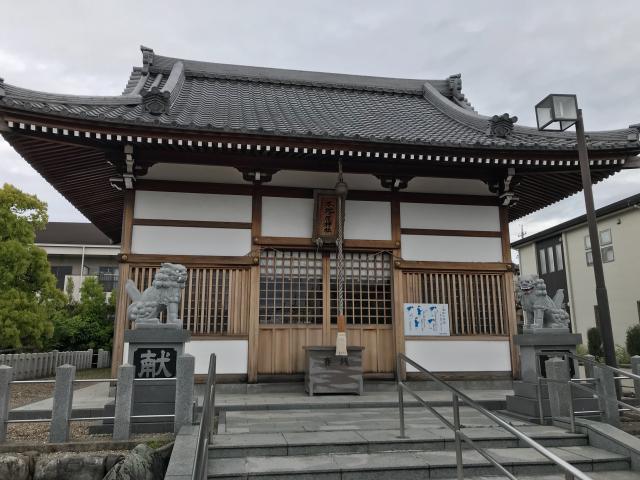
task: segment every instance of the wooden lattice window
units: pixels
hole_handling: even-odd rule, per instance
[[[371,325],[392,324],[391,256],[387,253],[346,252],[344,256],[345,260],[345,314],[348,325]],[[336,267],[337,257],[335,253],[331,253],[330,258],[331,317],[331,321],[334,325],[337,320],[337,292]]]
[[[260,297],[259,318],[260,324],[322,324],[323,319],[322,254],[311,251],[288,251],[262,250],[260,258]]]
[[[450,325],[451,335],[502,335],[507,334],[505,306],[505,292],[504,275],[497,273],[444,273],[422,272],[408,272],[403,274],[405,302],[410,303],[428,303],[449,304]]]
[[[244,268],[193,267],[188,267],[186,284],[181,296],[179,315],[183,322],[184,328],[195,334],[206,334],[239,335],[246,334],[248,330],[250,278],[250,271]],[[132,268],[131,278],[139,290],[143,291],[150,286],[158,267],[154,266],[137,266]],[[164,321],[164,311],[160,317]]]

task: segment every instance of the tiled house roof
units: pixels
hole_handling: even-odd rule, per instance
[[[476,114],[462,94],[459,74],[443,80],[399,79],[250,67],[193,61],[161,56],[143,46],[143,66],[134,68],[123,94],[119,96],[75,96],[36,92],[5,84],[0,95],[0,105],[57,116],[87,119],[124,124],[206,131],[306,138],[378,142],[427,146],[494,149],[575,150],[575,133],[540,132],[536,129],[515,125],[506,137],[491,132],[491,117]],[[589,133],[591,149],[624,149],[629,147],[628,135],[637,135],[635,128]]]

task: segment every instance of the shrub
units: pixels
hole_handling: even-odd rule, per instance
[[[583,344],[579,344],[578,346],[577,344],[576,351],[577,355],[582,356],[586,355],[589,353],[587,347]]]
[[[592,327],[587,331],[588,345],[588,349],[589,353],[595,357],[600,358],[604,355],[603,351],[602,340],[600,332],[597,327]]]
[[[626,347],[627,351],[630,356],[640,355],[640,325],[635,325],[628,328],[626,334]]]
[[[630,356],[626,349],[622,346],[620,345],[616,345],[615,348],[616,362],[617,360],[618,365],[628,365],[631,363]]]

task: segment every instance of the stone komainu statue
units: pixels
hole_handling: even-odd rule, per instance
[[[553,299],[548,296],[544,280],[540,279],[535,275],[526,275],[519,277],[517,287],[518,299],[522,307],[524,314],[524,324],[523,331],[526,333],[533,333],[547,331],[550,329],[564,331],[568,331],[569,315],[564,309],[564,292],[561,288],[555,294]]]
[[[166,306],[166,323],[177,326],[182,327],[182,323],[178,318],[178,310],[181,292],[185,285],[187,274],[186,267],[180,264],[162,263],[154,278],[152,285],[141,293],[131,279],[126,282],[126,291],[132,301],[127,310],[128,318],[138,324],[160,324],[159,317],[161,310]]]

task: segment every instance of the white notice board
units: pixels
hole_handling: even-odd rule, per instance
[[[404,313],[405,336],[450,336],[449,317],[448,304],[429,304],[405,303],[403,307]]]

